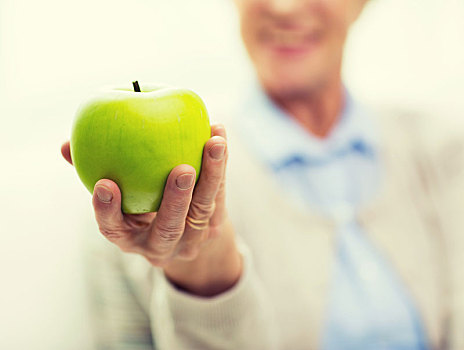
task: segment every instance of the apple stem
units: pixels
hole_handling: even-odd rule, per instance
[[[133,84],[134,91],[137,92],[141,92],[138,81],[135,81],[131,84]]]

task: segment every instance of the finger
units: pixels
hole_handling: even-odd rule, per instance
[[[195,168],[184,164],[176,167],[172,170],[168,178],[159,210],[156,216],[155,223],[149,239],[149,244],[152,251],[157,255],[168,255],[172,253],[179,240],[181,239],[185,226],[185,220],[192,197],[193,186],[195,181]]]
[[[72,162],[70,150],[70,143],[71,142],[67,141],[61,146],[61,153],[65,160],[69,162],[72,166],[73,163]]]
[[[186,222],[185,232],[181,243],[176,252],[179,257],[189,260],[196,257],[201,242],[205,241],[208,236],[208,232],[209,220],[213,213],[215,204],[214,200],[220,184],[223,172],[224,161],[224,157],[226,150],[226,142],[221,136],[214,136],[206,143],[204,151],[202,169],[198,183],[195,187]]]
[[[220,185],[215,198],[215,210],[213,214],[210,219],[210,232],[211,234],[210,239],[216,236],[221,232],[216,232],[224,221],[226,217],[226,208],[225,199],[226,195],[225,191],[226,183],[226,173],[225,171],[227,166],[228,154],[225,160],[224,171]]]
[[[220,136],[224,138],[227,142],[227,136],[225,128],[222,124],[216,124],[212,126],[212,136]],[[223,169],[223,174],[224,172],[223,179],[223,183],[224,181],[224,176],[226,171],[226,167],[228,158],[228,152],[226,152],[225,165]]]
[[[213,136],[205,145],[202,164],[202,169],[199,180],[195,188],[193,195],[192,202],[190,206],[188,216],[195,221],[208,221],[213,213],[214,206],[214,202],[223,174],[224,161],[226,152],[226,143],[225,139],[219,136]]]
[[[198,255],[200,248],[200,244],[208,238],[208,234],[209,218],[214,211],[214,200],[205,205],[197,204],[196,198],[198,197],[200,183],[203,181],[200,174],[200,179],[194,191],[193,199],[189,211],[186,222],[186,229],[182,238],[181,242],[178,246],[176,252],[177,257],[186,260],[192,260]],[[226,135],[224,126],[221,124],[215,124],[211,126],[211,137],[217,136],[222,137],[225,139]],[[202,173],[205,173],[207,155],[205,153],[203,157]],[[205,149],[211,147],[211,144],[206,144]],[[204,213],[203,215],[199,215],[198,211]]]
[[[130,230],[124,222],[124,217],[121,211],[121,194],[117,184],[110,180],[102,179],[97,182],[94,188],[93,199],[93,203],[95,215],[100,231],[107,239],[118,246],[122,251],[131,251],[134,245],[132,241],[132,235]]]
[[[211,238],[219,234],[218,230],[225,219],[226,214],[225,201],[226,170],[229,155],[227,151],[225,156],[225,160],[223,169],[223,173],[220,185],[216,195],[215,202],[215,209],[213,214],[210,220],[210,232]],[[224,126],[219,124],[220,125],[215,125],[214,131],[216,135],[220,136],[227,140],[227,135]]]

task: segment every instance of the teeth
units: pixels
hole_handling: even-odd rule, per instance
[[[303,30],[292,30],[277,28],[263,28],[259,33],[259,37],[262,42],[276,46],[290,49],[299,47],[307,45],[311,43],[320,39],[321,33],[317,29],[311,28],[307,28]]]

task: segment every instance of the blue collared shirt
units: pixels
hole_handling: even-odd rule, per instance
[[[345,106],[336,125],[327,138],[320,139],[307,132],[290,116],[273,103],[257,85],[247,96],[243,107],[236,120],[242,137],[256,157],[267,165],[287,194],[307,210],[316,210],[328,216],[337,223],[335,262],[331,284],[323,346],[327,350],[371,350],[419,350],[426,349],[426,340],[421,320],[408,293],[393,268],[372,243],[356,220],[356,212],[360,205],[369,200],[375,193],[381,180],[381,165],[376,152],[376,126],[366,111],[345,92]]]

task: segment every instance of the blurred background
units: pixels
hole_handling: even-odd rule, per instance
[[[71,167],[61,159],[60,146],[69,136],[75,111],[91,90],[107,84],[130,84],[134,80],[178,85],[194,89],[205,99],[207,105],[226,103],[229,95],[245,83],[251,71],[239,39],[235,10],[231,0],[67,0],[0,0],[0,345],[0,349],[92,349],[83,275],[83,236],[96,233],[89,195]],[[344,73],[346,83],[356,97],[369,103],[394,104],[407,108],[431,111],[439,118],[464,118],[464,0],[372,0],[353,29],[347,45]]]

